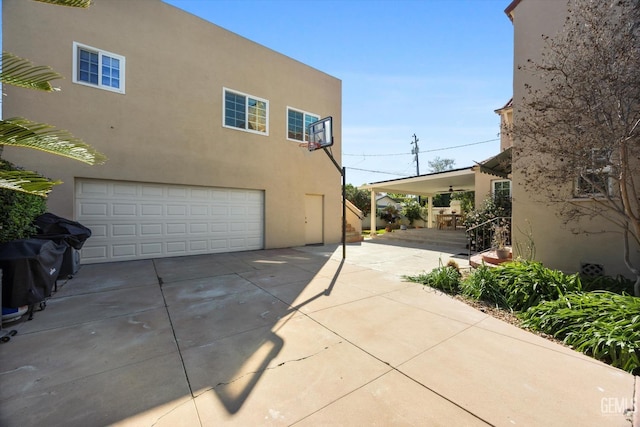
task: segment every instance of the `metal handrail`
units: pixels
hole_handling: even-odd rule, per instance
[[[494,229],[493,225],[489,230],[489,234],[488,238],[484,233],[488,225],[498,223],[496,222],[503,221],[511,225],[511,217],[496,217],[483,222],[472,227],[466,230],[467,236],[468,259],[471,258],[472,247],[474,247],[474,253],[480,253],[485,252],[491,249],[491,242],[493,239]],[[482,236],[481,241],[478,235],[478,230],[482,231]],[[475,236],[471,235],[475,230]],[[511,236],[509,236],[509,241],[511,241]],[[508,230],[512,230],[510,226]],[[485,243],[489,241],[489,244]]]
[[[490,219],[482,223],[469,228],[469,229],[466,230],[466,232],[469,232],[475,229],[488,224],[496,221],[497,220],[506,219],[510,220],[512,218],[508,217],[497,217]]]

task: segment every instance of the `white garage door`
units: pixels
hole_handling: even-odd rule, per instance
[[[91,229],[93,234],[85,243],[82,249],[82,263],[93,263],[139,259],[262,249],[264,238],[264,196],[263,191],[221,188],[155,184],[134,182],[91,180],[76,180],[76,211],[77,221]]]

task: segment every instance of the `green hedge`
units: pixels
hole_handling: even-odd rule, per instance
[[[35,234],[36,230],[33,224],[34,219],[46,211],[46,200],[42,197],[20,192],[4,189],[0,189],[0,243],[18,239],[27,238]],[[16,170],[16,168],[10,163],[0,159],[0,170]]]
[[[471,299],[484,301],[507,310],[513,310],[523,322],[522,327],[548,334],[562,340],[576,350],[636,375],[640,375],[640,298],[629,295],[633,282],[622,277],[614,278],[582,279],[576,274],[568,275],[556,270],[551,270],[536,262],[525,261],[507,263],[495,268],[483,266],[475,270],[462,281],[454,268],[442,265],[428,273],[415,276],[404,276],[407,280],[424,284],[452,294],[460,293]]]
[[[520,314],[524,327],[544,332],[562,340],[576,350],[636,375],[640,375],[640,298],[628,295],[620,295],[605,291],[595,291],[584,293],[569,293],[554,301],[546,301]]]

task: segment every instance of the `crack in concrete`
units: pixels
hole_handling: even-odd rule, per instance
[[[274,366],[264,368],[260,370],[248,372],[227,382],[220,382],[213,387],[213,389],[223,386],[229,385],[238,381],[245,377],[272,370],[276,369],[290,363],[298,362],[303,361],[316,356],[330,348],[330,346],[325,346],[323,349],[317,352],[300,358],[288,360],[281,362]],[[341,340],[336,344],[341,344],[342,342]]]
[[[156,426],[167,417],[179,409],[186,402],[182,402],[177,404],[163,413],[157,416],[150,426],[150,427],[154,427]],[[198,417],[199,419],[199,415],[198,413]]]

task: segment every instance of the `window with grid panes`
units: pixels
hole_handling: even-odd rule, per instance
[[[287,138],[293,140],[303,142],[308,140],[308,126],[312,123],[317,121],[321,118],[317,115],[298,110],[291,108],[287,108]]]
[[[116,92],[121,93],[125,93],[125,58],[122,56],[75,42],[73,44],[73,55],[74,59],[73,68],[73,82],[80,84]]]
[[[242,93],[234,91],[228,89],[224,89],[224,118],[223,122],[224,126],[263,134],[268,134],[268,101]]]
[[[578,174],[575,185],[575,197],[582,198],[604,197],[612,194],[613,190],[611,161],[610,159],[611,155],[610,150],[600,149],[594,149],[590,151],[590,161],[587,167],[583,168]]]

